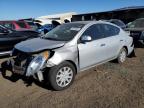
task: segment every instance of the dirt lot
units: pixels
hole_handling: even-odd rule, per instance
[[[51,89],[42,87],[38,84],[32,83],[31,85],[27,85],[24,80],[21,79],[17,80],[13,80],[9,78],[3,78],[1,74],[0,77],[0,108],[144,108],[144,48],[137,48],[136,51],[136,55],[137,57],[132,58],[128,58],[126,62],[125,63],[121,65],[114,63],[107,63],[103,65],[93,68],[85,72],[78,74],[74,83],[71,87],[66,90],[62,91],[52,91]],[[3,61],[5,60],[1,60],[1,62]]]

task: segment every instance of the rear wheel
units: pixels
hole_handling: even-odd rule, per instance
[[[67,88],[73,83],[75,76],[76,70],[74,66],[69,62],[66,61],[66,62],[61,63],[60,65],[52,67],[49,72],[48,77],[51,87],[55,90],[63,90]]]
[[[123,47],[120,51],[119,55],[118,56],[117,61],[118,63],[122,63],[125,62],[127,55],[127,50],[124,48]]]

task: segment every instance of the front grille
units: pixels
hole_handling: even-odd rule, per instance
[[[133,37],[134,40],[139,40],[142,33],[141,31],[130,31],[130,36]]]

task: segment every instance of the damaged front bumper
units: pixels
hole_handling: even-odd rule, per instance
[[[48,52],[45,52],[38,54],[34,56],[22,54],[20,54],[14,57],[10,60],[12,67],[12,69],[13,73],[14,73],[26,76],[27,77],[33,76],[34,78],[38,78],[40,82],[41,81],[44,80],[43,75],[44,69],[45,71],[47,61],[49,57],[49,56]]]
[[[40,80],[38,81],[43,81],[44,80],[43,75],[44,69],[45,69],[44,65],[41,65],[41,67],[37,68],[36,65],[32,64],[32,62],[27,66],[17,66],[14,59],[11,59],[10,62],[12,63],[10,63],[12,66],[12,71],[13,73],[28,77],[33,76],[33,78]]]

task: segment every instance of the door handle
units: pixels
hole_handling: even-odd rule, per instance
[[[101,44],[100,46],[102,47],[106,45],[107,44]]]

